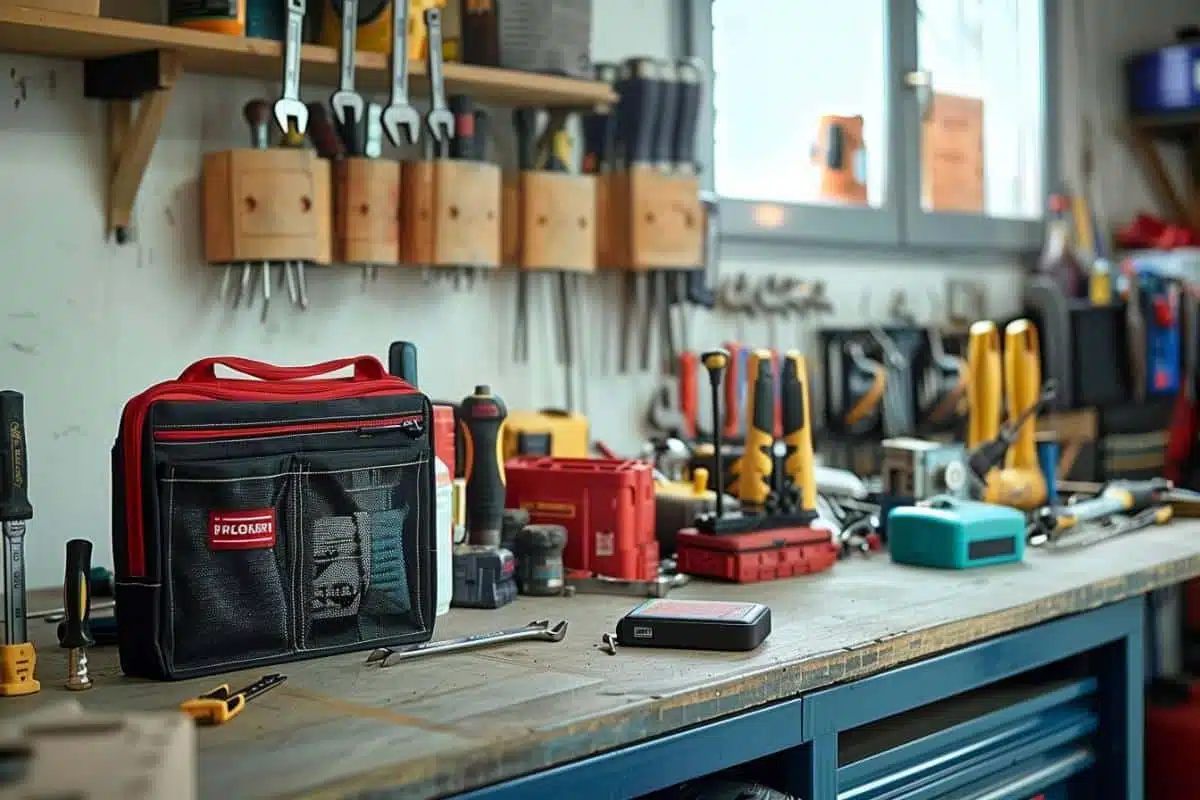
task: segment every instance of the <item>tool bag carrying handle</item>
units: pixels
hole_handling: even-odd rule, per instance
[[[283,367],[240,357],[218,356],[198,360],[184,370],[178,380],[182,382],[207,382],[217,380],[215,367],[219,365],[253,378],[265,381],[288,381],[312,378],[353,366],[354,372],[351,377],[343,380],[356,381],[367,381],[385,378],[389,375],[382,363],[374,356],[363,355],[333,360],[307,366]]]

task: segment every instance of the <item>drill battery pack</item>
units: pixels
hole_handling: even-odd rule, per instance
[[[532,523],[562,525],[569,536],[562,556],[565,568],[626,580],[649,580],[658,577],[659,548],[655,535],[655,491],[651,465],[641,461],[617,459],[570,459],[546,457],[520,457],[506,462],[506,507],[527,510]]]
[[[468,608],[497,609],[516,599],[518,589],[515,579],[515,558],[508,549],[466,545],[460,545],[455,548],[453,556],[453,590],[451,607]]]
[[[828,530],[808,527],[794,527],[731,535],[714,535],[684,528],[676,535],[676,562],[679,571],[688,574],[743,583],[752,583],[825,571],[837,562],[838,551]]]
[[[587,418],[580,414],[557,409],[545,409],[538,411],[510,411],[505,421],[503,432],[503,452],[505,459],[521,456],[550,456],[558,458],[587,458],[589,454],[589,431]]]

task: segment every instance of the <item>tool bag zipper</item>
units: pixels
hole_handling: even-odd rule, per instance
[[[314,435],[343,432],[377,433],[392,429],[404,429],[422,420],[421,414],[407,414],[368,419],[317,423],[303,423],[280,425],[259,425],[231,426],[219,428],[197,428],[162,430],[155,431],[153,437],[156,442],[169,443],[211,443],[227,441],[237,441],[252,438],[279,437],[295,435]]]
[[[151,387],[130,401],[123,417],[121,446],[125,475],[125,521],[128,554],[126,568],[128,578],[138,579],[147,577],[145,559],[145,523],[142,507],[143,432],[149,411],[154,403],[162,401],[220,402],[297,400],[318,401],[417,393],[416,389],[402,379],[389,377],[378,380],[349,382],[341,379],[315,379],[291,381],[256,381],[219,379],[205,383],[172,380]],[[370,427],[372,420],[355,421],[349,428]],[[341,424],[332,422],[315,424],[319,426]],[[163,431],[155,434],[184,433]]]

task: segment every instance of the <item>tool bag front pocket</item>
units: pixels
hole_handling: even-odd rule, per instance
[[[159,502],[162,530],[167,541],[166,620],[163,645],[165,659],[174,672],[201,671],[217,666],[230,667],[285,656],[292,651],[295,546],[288,532],[295,529],[297,466],[294,458],[285,456],[160,463],[159,471]]]
[[[434,581],[428,557],[432,507],[424,489],[431,483],[429,454],[420,448],[408,448],[301,454],[297,510],[299,551],[297,583],[299,599],[298,650],[347,649],[370,643],[400,643],[427,639]]]

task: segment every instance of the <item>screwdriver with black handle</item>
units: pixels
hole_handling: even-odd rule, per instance
[[[695,147],[701,103],[704,96],[704,62],[696,58],[684,58],[673,63],[674,75],[675,111],[670,132],[669,171],[680,176],[692,176],[696,174]],[[716,258],[716,218],[709,219],[708,214],[715,214],[717,205],[715,200],[703,204],[705,233],[702,265],[697,268],[675,271],[670,300],[680,311],[679,329],[682,333],[681,350],[690,349],[689,337],[692,326],[689,308],[701,307],[712,310],[715,303],[715,293],[707,287],[708,262]]]
[[[466,479],[466,524],[469,542],[476,545],[495,547],[500,546],[505,496],[506,479],[502,449],[502,428],[507,415],[507,410],[503,400],[486,385],[477,385],[473,394],[463,399],[458,410],[460,435],[464,456],[464,475]]]
[[[794,492],[797,496],[794,502],[789,503],[791,512],[816,512],[816,487],[807,368],[805,359],[797,350],[789,350],[784,354],[781,369],[781,412],[783,440],[786,446],[786,453],[783,470],[788,484],[785,496]]]
[[[33,508],[28,496],[28,476],[27,445],[23,396],[15,391],[0,391],[0,521],[4,542],[4,608],[5,620],[4,643],[0,652],[0,696],[15,696],[32,694],[40,691],[40,683],[35,679],[36,653],[27,636],[24,543],[27,521],[33,518]]]
[[[653,135],[653,160],[660,171],[671,175],[675,170],[675,150],[677,127],[681,121],[679,114],[680,108],[680,85],[677,68],[674,62],[668,60],[658,62],[658,102],[655,111],[656,116]]]
[[[774,461],[774,361],[772,351],[765,349],[758,349],[749,358],[749,378],[747,392],[747,426],[744,452],[740,460],[739,487],[739,497],[747,511],[763,511],[770,500]]]
[[[613,168],[616,143],[616,119],[615,109],[609,105],[603,105],[582,117],[583,155],[582,171],[586,174],[595,174],[609,172]],[[594,78],[615,89],[619,78],[620,66],[610,63],[599,63],[594,66]]]
[[[714,455],[715,519],[719,520],[723,515],[724,478],[723,473],[724,466],[721,412],[721,393],[724,376],[730,360],[730,353],[722,348],[702,353],[701,360],[708,374],[710,387],[710,400],[712,420],[712,443]]]
[[[537,131],[538,113],[536,109],[528,107],[521,107],[513,110],[512,119],[518,171],[526,172],[534,170],[537,152]],[[517,275],[516,307],[514,318],[513,362],[526,363],[529,357],[529,302],[531,290],[531,279],[528,271],[518,268]]]
[[[461,94],[457,94],[448,97],[448,106],[455,119],[455,137],[450,141],[449,150],[449,158],[461,160],[472,160],[476,158],[475,124],[476,120],[474,103],[471,97]]]
[[[693,175],[698,172],[695,156],[695,151],[701,105],[704,96],[705,80],[705,68],[703,60],[693,57],[678,60],[675,64],[676,78],[676,110],[673,129],[671,161],[673,170],[678,173]]]
[[[661,68],[659,62],[652,58],[638,57],[629,59],[622,64],[618,86],[620,97],[617,107],[616,132],[622,147],[624,166],[628,168],[653,165],[655,160],[658,123],[658,106],[662,93]]]
[[[82,539],[71,539],[66,546],[66,558],[63,591],[63,604],[65,615],[58,644],[67,651],[67,678],[64,685],[69,691],[80,691],[90,689],[92,685],[88,669],[87,649],[95,644],[90,628],[90,590],[89,575],[91,568],[92,542]]]

